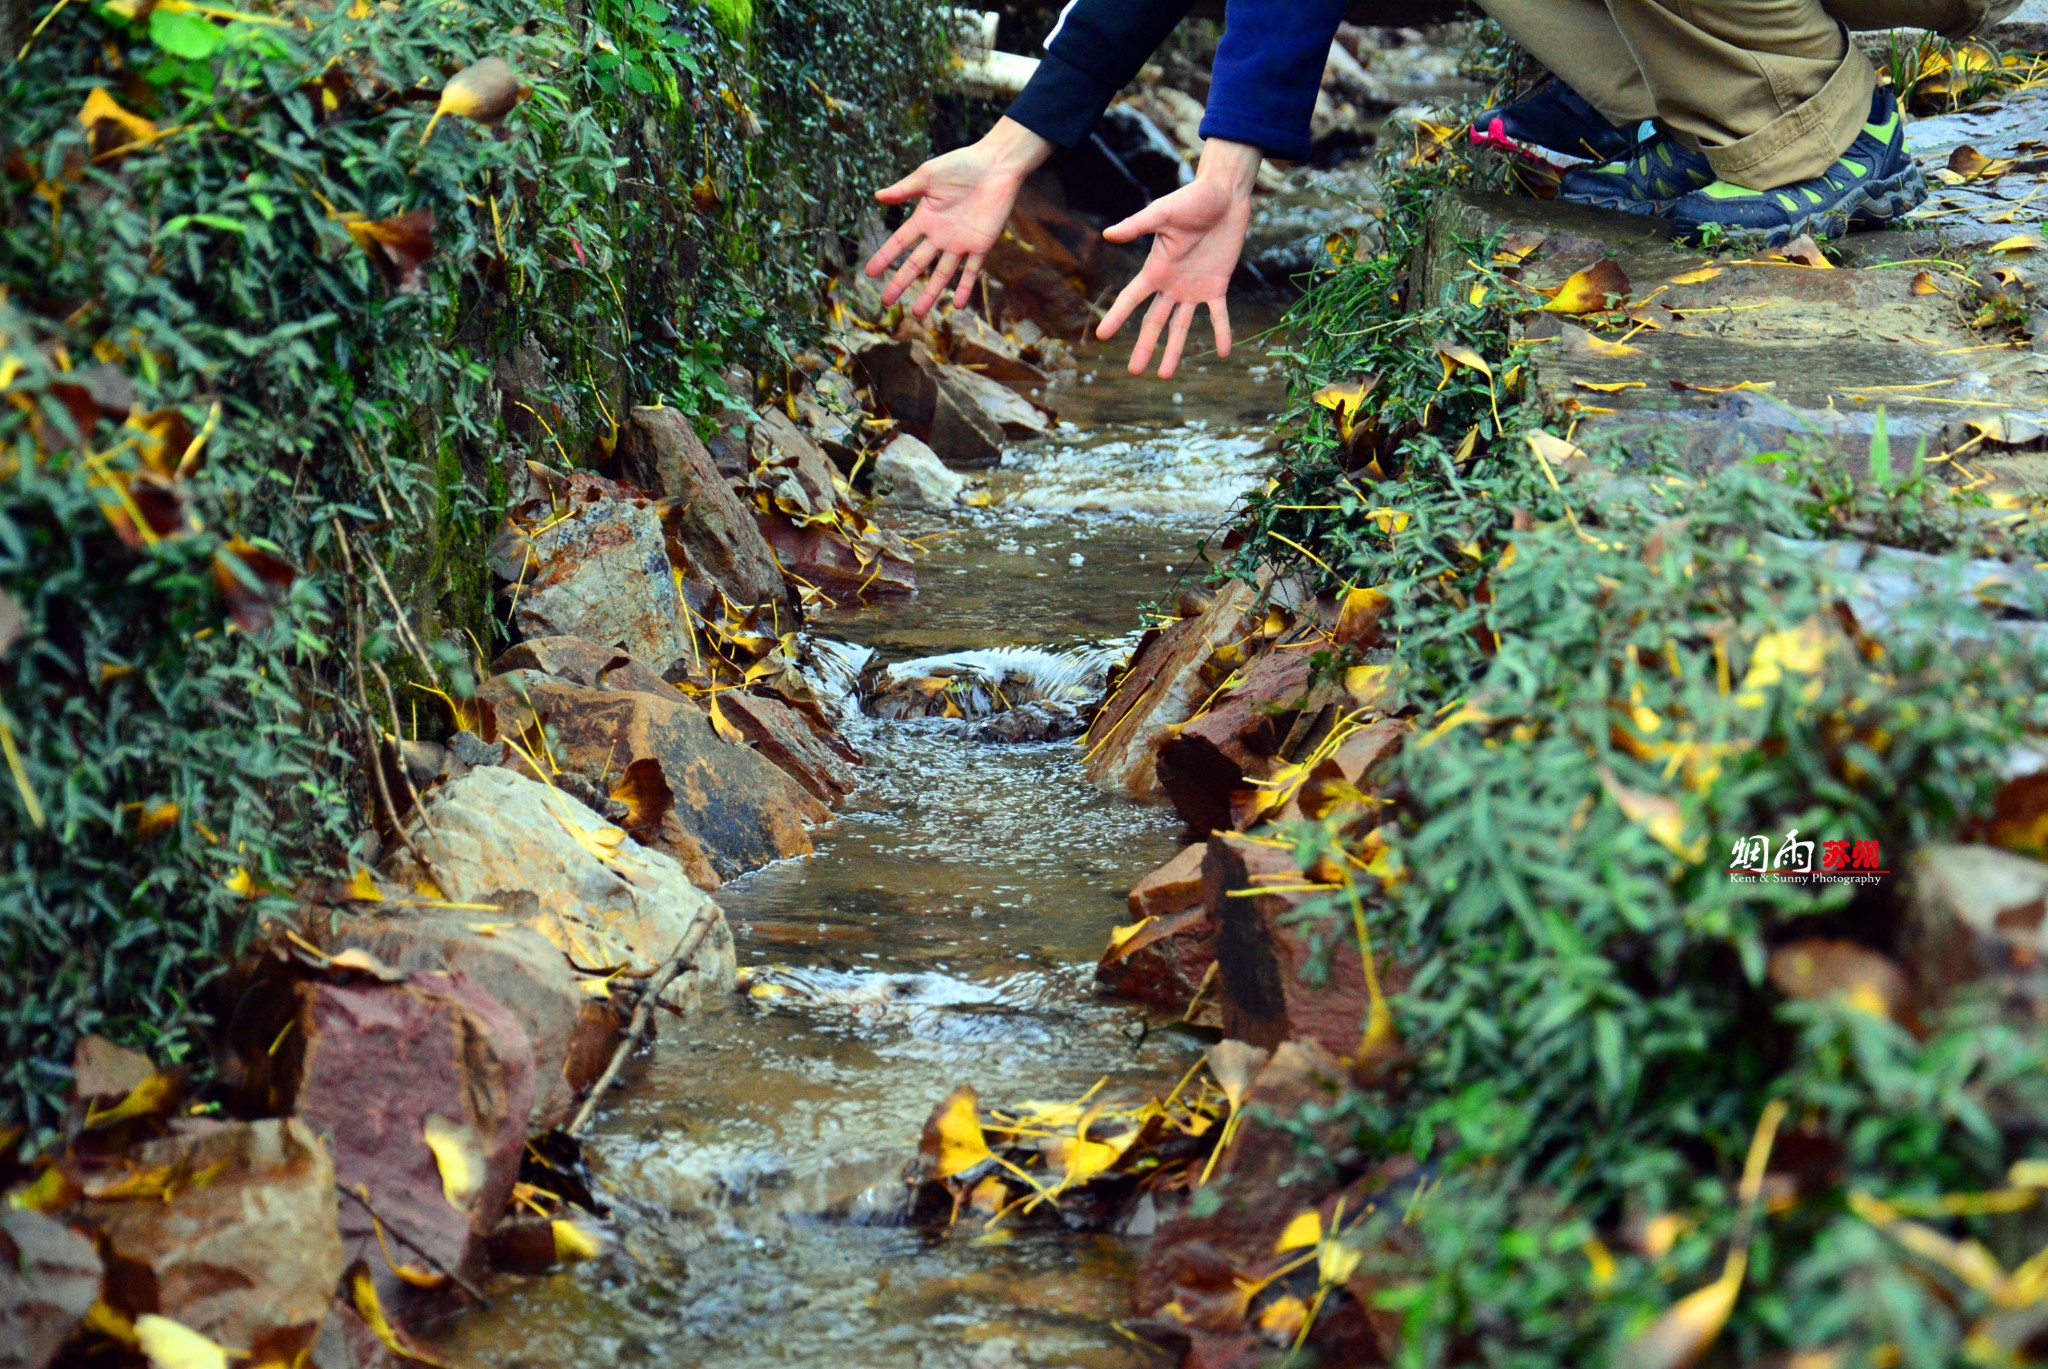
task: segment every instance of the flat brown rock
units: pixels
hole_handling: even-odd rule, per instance
[[[1202,864],[1206,851],[1206,843],[1199,842],[1188,845],[1176,856],[1144,877],[1127,895],[1127,908],[1134,919],[1182,912],[1201,903],[1203,885]]]
[[[1233,797],[1251,779],[1268,775],[1311,686],[1311,652],[1274,646],[1252,660],[1242,671],[1239,683],[1211,699],[1206,710],[1164,739],[1158,749],[1157,768],[1160,789],[1195,833],[1229,829],[1236,825]]]
[[[663,667],[686,651],[679,601],[659,515],[647,504],[603,499],[577,506],[528,540],[531,570],[511,588],[513,623],[523,637],[572,636],[624,650]]]
[[[1201,613],[1144,635],[1128,666],[1111,680],[1110,693],[1085,733],[1086,772],[1095,784],[1140,798],[1159,794],[1156,760],[1158,749],[1174,728],[1187,721],[1219,681],[1210,680],[1204,671],[1218,648],[1241,638],[1247,629],[1245,619],[1259,595],[1253,586],[1234,580],[1222,586]]]
[[[1215,940],[1212,926],[1204,909],[1196,907],[1180,912],[1152,916],[1123,941],[1112,944],[1098,962],[1094,982],[1108,992],[1174,1013],[1185,1013],[1201,991],[1215,962]]]
[[[685,417],[673,409],[636,408],[619,436],[619,462],[629,478],[662,497],[661,519],[672,562],[684,570],[686,591],[699,611],[717,603],[718,592],[735,604],[746,607],[785,599],[786,587],[749,508],[736,495]]]
[[[288,1363],[313,1342],[344,1268],[343,1242],[336,1223],[336,1170],[314,1128],[297,1119],[227,1122],[182,1119],[166,1137],[143,1143],[127,1158],[139,1170],[210,1176],[205,1183],[173,1184],[166,1192],[86,1201],[78,1212],[100,1234],[107,1253],[106,1302],[129,1319],[145,1313],[165,1316],[260,1362]],[[367,1099],[383,1096],[390,1082],[380,1076],[350,1102],[360,1114]]]

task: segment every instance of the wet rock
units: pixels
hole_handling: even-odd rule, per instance
[[[772,405],[761,412],[753,431],[753,456],[757,465],[782,473],[799,487],[806,512],[821,513],[840,504],[844,493],[838,469],[823,448],[779,408]]]
[[[1256,658],[1245,670],[1240,685],[1210,703],[1208,710],[1166,739],[1159,749],[1157,763],[1160,788],[1192,831],[1203,833],[1238,825],[1232,800],[1251,778],[1265,778],[1275,768],[1277,755],[1308,692],[1312,671],[1309,651],[1273,649]]]
[[[79,1207],[80,1218],[98,1231],[107,1254],[104,1300],[128,1319],[146,1313],[161,1314],[261,1362],[287,1363],[313,1342],[344,1267],[343,1242],[336,1225],[336,1169],[314,1128],[294,1117],[243,1123],[180,1119],[166,1136],[138,1145],[128,1158],[135,1172],[211,1177],[158,1189],[141,1184],[135,1197],[90,1199]],[[382,1095],[389,1082],[381,1076],[350,1103],[360,1113],[365,1099]]]
[[[1318,1206],[1339,1190],[1339,1166],[1355,1158],[1349,1123],[1333,1105],[1352,1089],[1346,1069],[1336,1057],[1312,1042],[1285,1042],[1257,1068],[1244,1099],[1244,1118],[1204,1189],[1221,1200],[1201,1216],[1185,1210],[1165,1223],[1153,1240],[1134,1291],[1133,1306],[1141,1318],[1155,1316],[1171,1302],[1180,1304],[1183,1328],[1225,1339],[1241,1334],[1244,1323],[1245,1301],[1238,1274],[1266,1260],[1289,1220],[1304,1207]],[[1285,1125],[1299,1118],[1308,1122],[1314,1145],[1307,1144]],[[1243,1051],[1243,1043],[1231,1040],[1211,1051]],[[1286,1201],[1274,1201],[1276,1191],[1287,1193]]]
[[[1248,629],[1246,618],[1257,599],[1257,591],[1241,581],[1230,581],[1198,613],[1145,635],[1125,670],[1111,679],[1110,694],[1088,727],[1086,770],[1092,781],[1104,787],[1142,798],[1158,795],[1157,752],[1173,729],[1188,720],[1222,678],[1211,678],[1207,668],[1218,648],[1238,641]]]
[[[849,468],[859,455],[862,408],[858,394],[850,380],[838,371],[826,370],[814,377],[809,386],[794,397],[795,421],[841,468]]]
[[[837,805],[858,784],[858,752],[836,735],[821,735],[797,711],[778,698],[754,693],[726,692],[720,695],[722,713],[747,739],[757,753],[784,772],[818,800],[829,806]]]
[[[1309,773],[1270,821],[1283,821],[1299,818],[1329,820],[1340,825],[1377,822],[1378,809],[1358,796],[1370,791],[1372,778],[1382,765],[1398,754],[1413,725],[1407,719],[1379,719],[1345,735],[1328,755],[1310,767]]]
[[[1202,989],[1216,960],[1214,929],[1204,909],[1199,907],[1162,915],[1150,915],[1121,940],[1113,941],[1096,966],[1095,983],[1105,991],[1176,1013],[1184,1013]]]
[[[731,988],[736,968],[732,939],[721,910],[671,857],[626,839],[586,807],[548,786],[501,767],[483,766],[438,788],[425,802],[432,827],[417,822],[409,834],[432,868],[419,870],[410,852],[401,848],[389,859],[390,873],[405,885],[429,877],[450,901],[501,904],[508,892],[523,891],[537,899],[534,912],[523,920],[588,971],[623,965],[644,972],[658,967],[700,914],[715,920],[691,968],[673,980],[663,1000],[683,1010]]]
[[[1012,405],[1029,405],[1012,391],[966,369],[939,362],[922,340],[887,342],[864,350],[857,359],[879,402],[904,431],[923,440],[947,466],[971,469],[992,466],[999,460],[1005,436],[1002,421],[985,407],[993,401],[1010,413]]]
[[[2048,1007],[2048,981],[2042,970],[2048,963],[2048,863],[1986,845],[1932,844],[1913,853],[1907,873],[1907,911],[1897,956],[1922,1003],[1938,1006],[1968,984],[1987,979],[2032,1004]]]
[[[917,587],[915,568],[906,551],[889,544],[856,546],[846,538],[817,527],[797,527],[781,520],[762,520],[762,530],[786,572],[802,585],[813,587],[835,601],[915,594]]]
[[[964,367],[948,365],[941,370],[939,399],[942,418],[947,404],[970,403],[998,426],[1005,438],[1020,439],[1043,435],[1050,425],[1050,415],[1015,390],[991,378]]]
[[[1178,855],[1143,878],[1127,895],[1127,906],[1133,919],[1164,916],[1185,911],[1201,903],[1203,887],[1202,867],[1207,848],[1204,842],[1188,844]]]
[[[92,1241],[52,1217],[28,1210],[0,1210],[0,1369],[44,1369],[79,1326],[101,1292],[101,1261]]]
[[[622,646],[631,654],[665,664],[688,649],[679,614],[679,602],[660,518],[650,506],[606,498],[584,503],[529,537],[532,571],[513,591],[513,623],[523,637],[576,636],[605,645]]]
[[[1041,196],[1021,197],[1001,238],[985,258],[984,269],[989,278],[1002,285],[1002,311],[1005,319],[1031,319],[1059,337],[1079,337],[1097,317],[1089,295],[1089,266],[1051,227],[1062,217],[1059,211]]]
[[[873,486],[876,496],[885,503],[904,508],[937,509],[951,507],[966,488],[967,481],[946,467],[928,445],[908,433],[898,436],[878,453],[873,470]]]
[[[336,1298],[310,1352],[310,1369],[405,1369],[409,1362],[392,1352],[346,1298]]]
[[[72,1093],[79,1099],[84,1100],[100,1097],[124,1097],[154,1073],[154,1066],[146,1055],[117,1045],[103,1037],[90,1035],[80,1039],[74,1049]]]
[[[671,561],[685,572],[687,589],[700,612],[722,592],[733,604],[747,606],[785,599],[787,589],[749,509],[733,492],[686,417],[671,408],[636,408],[620,436],[619,461],[628,478],[663,497],[660,516]]]
[[[1216,930],[1216,951],[1225,1035],[1268,1048],[1286,1041],[1312,1041],[1341,1056],[1354,1053],[1363,1038],[1370,1000],[1361,961],[1346,929],[1338,935],[1337,951],[1318,954],[1314,929],[1289,917],[1304,897],[1294,893],[1249,893],[1262,886],[1299,886],[1304,880],[1293,853],[1220,832],[1209,840],[1204,862],[1204,907]],[[1384,991],[1398,993],[1400,978],[1384,961],[1377,966]],[[1304,977],[1311,964],[1318,967],[1317,983]]]
[[[1096,126],[1095,134],[1127,175],[1142,188],[1148,200],[1163,197],[1193,182],[1193,173],[1181,146],[1155,123],[1142,108],[1128,101],[1111,105]]]
[[[1045,700],[1037,700],[993,715],[974,724],[971,734],[975,740],[995,744],[1043,743],[1078,736],[1085,724],[1081,710],[1073,705]]]
[[[587,991],[596,981],[576,974],[566,956],[533,927],[508,923],[487,913],[423,909],[343,919],[314,929],[314,939],[330,956],[354,948],[370,953],[381,964],[405,973],[453,972],[483,987],[516,1018],[533,1051],[535,1081],[531,1111],[523,1124],[530,1135],[564,1124],[572,1114],[578,1098],[607,1065],[623,1025],[612,1003]],[[525,919],[539,914],[538,904],[529,896],[504,900],[508,915]]]
[[[297,1014],[277,1053],[278,1091],[292,1100],[295,1124],[310,1129],[333,1160],[333,1181],[368,1198],[396,1261],[432,1272],[435,1263],[468,1276],[484,1271],[487,1237],[511,1197],[533,1107],[536,1069],[532,1044],[511,1012],[463,974],[421,973],[397,983],[308,981],[299,985]],[[360,1203],[343,1202],[338,1214],[344,1256],[320,1291],[322,1310],[343,1264],[364,1260],[378,1280],[380,1296],[394,1318],[424,1310],[430,1302],[397,1276],[381,1253],[373,1219]]]
[[[948,312],[945,323],[948,360],[1008,387],[1034,402],[1041,401],[1050,377],[1040,367],[1024,358],[1022,344],[999,331],[976,311],[964,309]]]
[[[726,478],[744,477],[749,467],[752,447],[752,431],[756,417],[750,410],[729,406],[712,415],[710,421],[711,434],[703,442],[716,470]]]
[[[641,810],[623,824],[643,842],[676,859],[701,887],[714,887],[725,879],[776,860],[810,853],[807,824],[824,821],[830,814],[796,782],[752,748],[719,737],[705,708],[670,689],[661,695],[595,689],[528,675],[513,685],[500,676],[480,688],[478,697],[495,703],[502,718],[526,707],[548,732],[544,749],[537,738],[527,748],[537,758],[545,751],[559,771],[575,772]],[[666,792],[630,796],[619,791],[631,767],[642,761],[644,782]]]
[[[528,639],[505,650],[492,664],[493,674],[503,675],[518,671],[531,671],[583,685],[616,690],[665,693],[670,687],[657,670],[646,662],[638,661],[617,647],[605,646],[579,638],[558,636]],[[494,762],[469,762],[473,763],[502,763],[502,755]]]

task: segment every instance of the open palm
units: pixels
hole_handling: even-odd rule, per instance
[[[1163,330],[1167,338],[1158,376],[1171,379],[1179,364],[1198,308],[1208,306],[1219,358],[1229,356],[1231,341],[1226,295],[1241,252],[1251,208],[1249,194],[1236,194],[1215,181],[1199,178],[1104,232],[1108,241],[1127,242],[1151,233],[1155,240],[1143,269],[1122,291],[1097,329],[1098,338],[1110,339],[1144,300],[1152,299],[1128,368],[1140,375],[1150,366]]]
[[[955,307],[966,306],[985,257],[1002,233],[1019,192],[1023,179],[993,164],[991,156],[978,144],[931,159],[905,179],[877,193],[877,200],[892,205],[918,200],[913,214],[866,264],[866,274],[875,278],[903,259],[881,296],[891,306],[929,271],[929,280],[911,309],[920,318],[929,312],[958,272],[959,282],[952,295]]]

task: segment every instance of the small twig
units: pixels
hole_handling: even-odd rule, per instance
[[[448,1279],[483,1308],[491,1308],[491,1301],[467,1279],[444,1264],[430,1251],[378,1212],[365,1195],[344,1185],[336,1184],[337,1190],[357,1203],[372,1220],[417,1253],[438,1273]]]
[[[394,691],[387,675],[375,661],[367,663],[378,679],[393,721],[394,729],[392,736],[392,757],[412,804],[412,811],[417,815],[422,826],[429,832],[436,831],[417,787],[411,777],[402,747],[402,741],[396,733],[399,718]]]
[[[578,1135],[588,1123],[604,1093],[615,1081],[652,1019],[652,1010],[667,987],[681,972],[711,928],[713,917],[700,911],[695,920],[642,993],[626,1032],[605,1070],[565,1130],[572,1137]]]
[[[362,653],[362,631],[356,596],[352,588],[345,601],[349,619],[354,680],[362,728],[369,747],[368,761],[375,792],[380,799],[396,838],[415,859],[422,870],[439,882],[439,877],[424,854],[406,831],[392,795],[384,771],[383,749],[364,681],[366,669]],[[345,538],[341,544],[346,570],[352,582],[355,574],[352,556]]]
[[[398,600],[375,557],[366,550],[358,548],[363,560],[369,567],[375,580],[392,610],[399,636],[406,646],[411,650],[430,680],[438,678],[438,671],[413,630],[408,617]],[[334,523],[337,535],[347,541],[348,536],[337,518]]]

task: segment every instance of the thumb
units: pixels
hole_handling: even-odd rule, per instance
[[[1126,243],[1158,231],[1169,222],[1171,215],[1168,197],[1154,202],[1138,212],[1103,230],[1103,239],[1117,243]]]
[[[929,186],[929,175],[927,166],[921,165],[907,176],[895,183],[877,191],[875,197],[881,203],[891,205],[901,204],[925,194]]]

